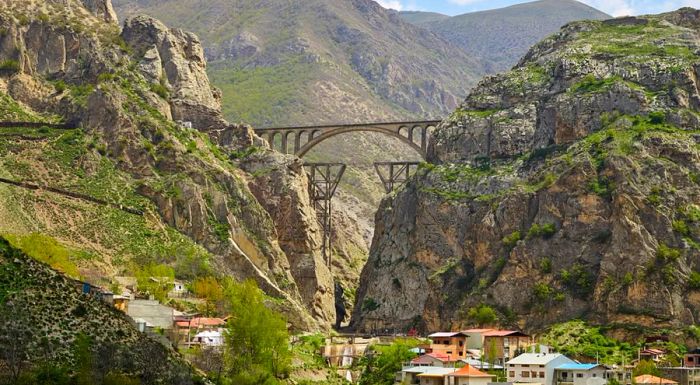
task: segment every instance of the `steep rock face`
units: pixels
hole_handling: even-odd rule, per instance
[[[560,33],[535,46],[511,72],[484,80],[450,118],[441,123],[430,145],[429,158],[435,165],[425,166],[406,187],[384,202],[377,214],[377,229],[368,263],[363,272],[353,322],[360,329],[415,326],[431,330],[463,327],[475,322],[468,311],[482,303],[496,308],[502,324],[536,331],[549,324],[575,318],[626,325],[681,327],[695,322],[700,314],[695,282],[699,265],[697,214],[699,201],[696,176],[700,167],[697,131],[700,127],[698,79],[698,10],[684,9],[674,13],[645,18],[626,18],[600,22],[580,22],[567,25]]]
[[[216,272],[241,279],[254,278],[269,295],[277,298],[295,328],[309,330],[329,327],[335,318],[333,284],[323,272],[313,279],[305,275],[314,265],[317,254],[315,223],[306,217],[308,227],[299,229],[276,226],[273,220],[288,215],[292,227],[295,215],[309,215],[310,211],[304,173],[289,167],[288,161],[270,153],[248,127],[230,125],[221,116],[218,92],[209,85],[202,48],[196,36],[177,30],[169,30],[156,20],[143,17],[127,20],[123,31],[76,4],[26,2],[12,2],[6,7],[0,7],[0,22],[5,33],[0,36],[0,59],[18,62],[17,69],[1,73],[0,91],[40,113],[56,115],[82,129],[83,134],[91,138],[90,150],[95,158],[102,156],[135,182],[123,192],[148,198],[148,210],[161,229],[174,228],[211,253]],[[229,161],[229,156],[250,146],[260,146],[266,167],[281,179],[269,185],[262,183],[254,187],[259,199],[272,198],[276,191],[294,190],[295,194],[284,208],[287,214],[279,214],[276,204],[258,201],[245,181],[254,178]],[[95,170],[100,163],[92,164],[84,156],[74,167]],[[194,130],[175,124],[171,119],[193,122]],[[63,178],[57,175],[44,181],[49,185]],[[20,178],[21,170],[9,170],[10,176]],[[2,223],[12,229],[14,223]]]
[[[291,270],[305,304],[312,312],[314,318],[331,323],[335,323],[335,302],[333,277],[323,258],[321,251],[321,232],[318,225],[316,215],[309,199],[308,188],[308,180],[301,161],[296,158],[279,154],[268,153],[263,155],[254,155],[245,159],[242,164],[243,168],[252,175],[249,185],[252,192],[270,214],[275,225],[280,246],[289,259]],[[270,169],[270,164],[282,165],[278,168]]]

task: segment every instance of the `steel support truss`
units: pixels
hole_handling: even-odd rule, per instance
[[[420,162],[376,162],[374,165],[376,171],[381,180],[387,194],[391,193],[397,185],[400,185],[406,182],[410,177],[418,168]]]
[[[309,176],[309,181],[310,195],[316,211],[318,221],[322,230],[323,242],[322,249],[324,260],[330,269],[331,264],[332,246],[332,199],[340,181],[346,169],[346,165],[341,163],[306,163],[304,166]]]

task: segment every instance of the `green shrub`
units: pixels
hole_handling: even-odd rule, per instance
[[[590,294],[591,294],[594,288],[594,278],[592,273],[583,264],[576,263],[568,270],[562,270],[561,275],[561,279],[565,286],[577,295],[584,298]]]
[[[694,290],[700,290],[700,272],[694,271],[692,271],[688,279],[688,287]]]
[[[150,86],[150,90],[155,93],[159,96],[164,99],[168,99],[170,94],[168,89],[165,85],[158,83],[151,83]]]
[[[631,285],[634,281],[634,276],[631,272],[627,272],[624,276],[622,281],[623,285],[627,286]]]
[[[653,187],[650,192],[649,196],[647,196],[647,202],[651,204],[651,205],[658,206],[661,204],[662,200],[662,190],[658,187]]]
[[[542,273],[547,274],[551,273],[552,269],[552,263],[550,258],[548,257],[544,257],[540,262],[540,270]]]
[[[650,112],[648,118],[650,123],[653,124],[657,125],[664,124],[666,121],[666,113],[662,111],[660,111]]]
[[[505,237],[504,237],[502,241],[504,245],[508,250],[511,250],[518,244],[516,243],[522,239],[520,231],[515,231],[509,235]]]
[[[549,238],[556,233],[556,226],[550,222],[546,224],[533,224],[528,231],[527,237],[529,238],[538,237]]]
[[[613,183],[606,177],[602,177],[596,179],[592,181],[588,184],[588,190],[593,193],[601,197],[606,198],[610,198],[614,189]]]
[[[54,83],[54,88],[56,92],[56,93],[61,94],[65,91],[67,87],[64,81],[63,80],[59,80],[55,82]]]
[[[369,297],[367,299],[366,297],[362,304],[362,311],[365,312],[371,312],[377,310],[380,306],[373,298]]]
[[[534,285],[532,294],[534,302],[543,303],[549,300],[554,293],[554,289],[550,287],[547,283],[539,282]]]
[[[99,74],[97,79],[98,83],[102,83],[111,81],[115,79],[116,77],[116,75],[112,73],[108,72],[104,72],[100,74]]]
[[[676,220],[672,221],[672,227],[674,231],[682,235],[688,236],[690,233],[690,229],[686,222],[683,220]]]
[[[20,64],[18,61],[9,59],[1,62],[0,63],[0,72],[13,73],[11,74],[18,73],[21,69]]]
[[[661,243],[657,251],[656,256],[658,260],[663,263],[673,262],[679,259],[681,255],[681,251],[677,249],[669,247],[665,244]]]
[[[480,326],[491,325],[495,323],[498,319],[496,311],[491,307],[484,304],[479,305],[470,309],[467,315],[468,318]]]

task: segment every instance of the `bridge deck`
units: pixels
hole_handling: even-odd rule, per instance
[[[275,131],[309,130],[318,129],[327,129],[350,128],[357,128],[374,126],[375,127],[392,126],[390,127],[399,126],[430,125],[436,125],[442,122],[440,120],[426,120],[422,121],[405,121],[387,122],[365,123],[337,124],[306,126],[295,126],[273,127],[255,128],[254,131],[266,132]]]

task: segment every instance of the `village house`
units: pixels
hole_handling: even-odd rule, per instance
[[[673,367],[659,368],[663,376],[676,382],[681,385],[700,385],[700,366],[693,366],[689,367]],[[694,364],[698,365],[697,363]]]
[[[496,376],[485,373],[469,365],[467,365],[454,372],[446,375],[444,385],[488,385]]]
[[[632,374],[634,367],[632,366],[615,366],[609,368],[606,374],[608,380],[615,380],[622,385],[632,385]]]
[[[561,354],[531,353],[524,353],[512,359],[507,362],[507,381],[518,383],[539,383],[545,385],[555,385],[554,370],[557,367],[564,364],[576,364],[576,362]]]
[[[169,299],[170,298],[180,298],[185,296],[189,293],[184,283],[180,281],[174,280],[172,288],[168,294]]]
[[[467,342],[467,349],[479,350],[483,349],[484,343],[484,333],[493,331],[494,329],[485,328],[487,329],[481,328],[483,329],[471,329],[463,330],[462,333],[469,335]]]
[[[446,368],[427,366],[408,366],[401,369],[403,371],[396,373],[395,384],[399,385],[419,385],[422,383],[419,375],[424,374],[441,374],[441,377],[425,377],[423,383],[444,385],[444,375],[455,371],[455,368]],[[442,382],[437,383],[431,380],[437,378],[441,378]]]
[[[417,375],[420,385],[445,385],[447,375],[453,373],[458,369],[454,368],[432,368],[426,367],[428,370],[421,373]]]
[[[174,319],[176,315],[180,315],[181,313],[170,307],[161,304],[156,300],[148,300],[138,299],[130,302],[127,310],[127,314],[138,323],[145,323],[146,326],[150,328],[158,328],[166,330],[172,329],[174,325]]]
[[[650,348],[639,351],[639,360],[645,360],[649,361],[658,362],[664,359],[666,352],[660,349]]]
[[[493,365],[480,359],[470,358],[460,360],[460,362],[466,365],[469,365],[475,368],[482,370],[492,370],[490,369],[499,370],[503,370],[503,366],[495,364]]]
[[[444,367],[454,367],[454,361],[451,361],[449,356],[445,354],[441,353],[428,353],[415,358],[410,362],[412,366],[421,366]],[[452,365],[449,364],[452,363]]]
[[[519,331],[497,330],[482,332],[483,340],[483,355],[484,359],[491,357],[495,358],[497,364],[502,364],[521,353],[525,352],[527,348],[531,345],[531,340],[530,336]]]
[[[429,335],[428,337],[431,341],[430,346],[425,350],[431,353],[437,353],[447,355],[450,361],[457,361],[466,357],[467,338],[468,338],[467,334],[460,332],[439,332]]]
[[[607,382],[607,373],[608,369],[605,365],[593,364],[566,363],[555,367],[554,371],[555,385],[594,385],[596,382],[600,385],[605,385]]]
[[[634,384],[641,385],[678,385],[678,382],[668,379],[655,376],[648,374],[644,375],[641,375],[634,378]]]
[[[696,348],[696,349],[690,351],[686,354],[684,355],[683,366],[686,367],[692,368],[696,367],[700,367],[700,348]]]

